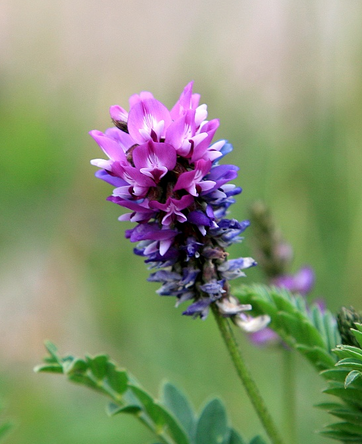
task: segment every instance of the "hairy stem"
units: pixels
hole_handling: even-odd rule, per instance
[[[220,331],[230,355],[237,373],[259,418],[268,436],[273,444],[284,444],[266,406],[250,373],[243,360],[229,321],[228,319],[221,316],[216,307],[212,307],[215,318]]]

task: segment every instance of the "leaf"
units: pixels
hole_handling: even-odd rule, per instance
[[[329,369],[333,366],[335,362],[332,357],[332,356],[327,353],[324,349],[317,347],[312,347],[298,344],[294,347],[300,352],[319,370],[324,370]]]
[[[243,285],[233,292],[242,304],[251,304],[253,308],[252,314],[256,315],[263,314],[268,314],[271,318],[271,322],[269,326],[291,347],[295,348],[300,352],[319,370],[330,368],[335,364],[336,360],[331,350],[341,341],[334,316],[328,311],[322,311],[315,305],[310,308],[307,307],[305,299],[301,296],[292,294],[285,289],[256,285],[249,286]]]
[[[108,362],[107,373],[107,380],[110,387],[119,395],[123,394],[128,388],[128,378],[127,373],[125,370],[121,370],[117,368],[115,364],[111,362]]]
[[[358,378],[361,377],[361,372],[357,370],[353,370],[349,373],[348,373],[347,377],[346,377],[344,385],[345,387],[346,388]]]
[[[185,396],[177,387],[170,383],[165,383],[163,387],[163,397],[164,403],[171,413],[173,413],[185,430],[190,438],[192,438],[194,433],[195,423],[195,416],[192,408],[188,400]]]
[[[334,409],[329,412],[330,413],[335,416],[348,422],[355,425],[362,426],[362,412],[359,412],[355,410],[349,409],[351,410],[340,408],[338,409]]]
[[[61,363],[59,361],[58,352],[57,354],[58,349],[57,348],[51,341],[47,340],[44,344],[47,350],[50,355],[50,359],[48,358],[47,362]]]
[[[61,365],[57,364],[41,364],[43,365],[39,365],[34,368],[34,372],[38,373],[42,372],[57,373],[63,373],[63,369]]]
[[[362,438],[362,425],[350,424],[352,423],[346,422],[340,422],[342,423],[338,423],[330,425],[329,428],[333,430],[336,430],[344,432],[355,435],[356,434],[360,435]]]
[[[334,368],[328,370],[321,373],[324,378],[328,380],[328,387],[324,392],[338,397],[344,404],[338,404],[330,403],[325,405],[325,409],[332,415],[345,421],[328,425],[325,429],[320,432],[323,435],[346,443],[353,442],[362,443],[362,388],[361,373],[362,355],[361,350],[354,346],[342,345],[338,345],[334,352],[340,359]]]
[[[357,360],[354,358],[344,358],[342,359],[336,363],[336,367],[340,367],[340,368],[344,367],[348,369],[353,369],[358,370],[358,369],[362,370],[362,359],[361,361]]]
[[[156,429],[157,433],[161,433],[168,430],[175,439],[178,444],[189,444],[189,440],[184,430],[178,421],[162,406],[158,403],[154,401],[152,397],[146,392],[138,386],[128,385],[134,395],[138,398],[144,410],[154,423],[156,425]]]
[[[362,361],[362,349],[357,348],[359,347],[344,345],[338,345],[336,349],[332,351],[340,358],[338,359],[347,358],[354,358],[358,360]]]
[[[90,388],[97,391],[101,391],[105,393],[104,390],[102,390],[101,386],[87,376],[83,374],[72,374],[68,376],[69,380],[75,383],[81,384]]]
[[[67,361],[63,363],[63,370],[64,374],[68,375],[72,375],[78,373],[82,373],[86,372],[87,368],[87,363],[82,359],[76,358],[78,359],[67,360]]]
[[[266,444],[266,443],[263,438],[260,437],[262,436],[257,435],[259,436],[254,437],[250,442],[250,444]]]
[[[142,410],[140,406],[136,405],[129,405],[122,407],[118,405],[113,403],[109,403],[107,407],[107,413],[109,416],[113,416],[120,413],[126,413],[135,415],[139,413]]]
[[[332,381],[337,381],[344,382],[345,378],[348,374],[348,370],[341,368],[333,368],[331,369],[325,370],[320,373],[320,375],[324,377],[326,379]]]
[[[174,439],[177,444],[190,444],[191,442],[184,429],[177,419],[173,416],[162,406],[158,404],[157,404],[164,416],[165,421],[165,425],[166,425],[171,435]]]
[[[93,358],[88,356],[86,357],[89,368],[92,373],[96,379],[101,380],[105,377],[107,370],[107,365],[109,360],[108,356],[104,355],[98,355]]]
[[[246,444],[246,443],[241,437],[236,430],[232,428],[230,432],[230,436],[228,441],[226,442],[229,444]]]
[[[362,400],[361,391],[356,390],[349,387],[348,389],[342,388],[329,388],[323,391],[325,393],[333,395],[341,398],[347,402],[349,402],[361,408],[362,408]]]
[[[319,433],[324,436],[330,438],[338,440],[343,442],[344,443],[357,443],[361,444],[361,436],[357,435],[346,434],[346,433],[341,431],[327,430],[323,430],[319,432]]]
[[[164,426],[165,422],[164,416],[157,405],[155,403],[152,397],[145,391],[141,388],[133,385],[128,385],[133,394],[136,396],[145,412],[146,412],[155,424],[159,430]]]
[[[70,356],[60,357],[55,346],[49,343],[50,357],[44,359],[45,363],[36,367],[36,371],[56,373],[63,373],[68,380],[83,385],[111,398],[111,402],[107,406],[107,415],[114,416],[122,413],[133,415],[157,435],[159,440],[166,444],[247,444],[234,429],[229,427],[226,413],[223,403],[217,399],[211,400],[203,409],[198,420],[186,396],[175,386],[169,383],[165,384],[163,388],[163,396],[164,404],[154,399],[148,392],[143,389],[134,376],[125,370],[120,368],[104,354],[93,357],[87,355],[85,359]],[[253,444],[265,444],[260,438]]]
[[[342,407],[342,405],[338,403],[320,403],[314,406],[316,407],[324,410],[331,411],[333,409],[338,409]]]
[[[225,409],[221,401],[217,399],[213,399],[204,407],[197,424],[195,440],[197,444],[222,444],[229,437],[230,431],[227,424],[227,419]]]
[[[359,344],[362,349],[362,331],[354,329],[351,329],[351,331],[355,337]]]

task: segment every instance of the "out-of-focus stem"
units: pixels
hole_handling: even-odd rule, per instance
[[[290,443],[297,443],[296,434],[296,413],[295,408],[296,404],[295,399],[295,381],[294,356],[291,350],[283,347],[282,351],[283,369],[283,401],[284,421],[286,433]]]

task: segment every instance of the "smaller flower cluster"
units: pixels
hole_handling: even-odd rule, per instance
[[[280,233],[276,228],[271,214],[268,208],[261,202],[257,202],[251,207],[250,214],[254,236],[255,252],[261,269],[265,275],[269,284],[279,288],[284,288],[293,293],[297,293],[303,296],[307,296],[313,288],[315,279],[314,270],[308,266],[301,267],[295,274],[288,273],[293,257],[293,249],[289,244],[285,242]],[[251,333],[250,338],[256,345],[263,345],[273,343],[280,344],[281,340],[277,334],[269,328],[261,328]],[[317,305],[322,305],[319,301]]]
[[[108,129],[103,133],[99,131],[90,131],[91,135],[107,156],[108,160],[96,159],[90,162],[101,169],[95,175],[114,186],[113,194],[107,199],[131,211],[118,218],[122,221],[128,220],[137,224],[134,228],[126,231],[126,237],[137,245],[133,252],[143,257],[150,268],[154,270],[148,279],[153,282],[161,282],[161,287],[157,292],[162,296],[173,296],[177,298],[177,305],[185,301],[193,301],[183,314],[191,316],[205,318],[211,304],[215,302],[224,316],[236,316],[252,307],[239,305],[231,297],[228,281],[243,276],[243,270],[256,264],[252,258],[227,259],[226,248],[241,240],[240,236],[250,223],[225,218],[234,198],[242,190],[229,182],[237,177],[238,168],[233,165],[221,165],[217,162],[233,149],[225,140],[211,143],[220,122],[216,119],[207,121],[207,105],[199,105],[200,95],[192,93],[192,81],[185,88],[176,104],[169,110],[149,92],[143,92],[130,98],[130,112],[117,105],[109,109],[115,127]]]

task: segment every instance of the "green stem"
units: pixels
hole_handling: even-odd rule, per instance
[[[295,381],[294,356],[291,350],[283,347],[282,351],[283,369],[283,399],[284,421],[285,425],[286,433],[290,442],[297,443],[296,434],[296,413],[295,408],[296,404],[295,399]]]
[[[265,404],[253,379],[247,367],[246,366],[242,357],[228,319],[221,316],[216,307],[213,306],[213,312],[220,331],[228,350],[238,375],[261,422],[272,443],[275,444],[284,444],[267,409]]]

